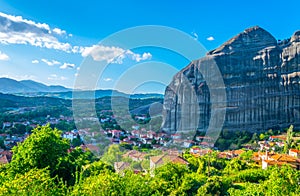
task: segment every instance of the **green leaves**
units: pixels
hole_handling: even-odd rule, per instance
[[[56,129],[53,130],[49,125],[42,127],[38,127],[31,132],[33,132],[24,142],[13,148],[13,156],[12,161],[10,164],[13,171],[14,169],[16,173],[24,173],[30,170],[35,168],[39,169],[48,168],[52,174],[58,162],[59,158],[67,155],[67,151],[70,146],[68,141],[61,138],[61,132]]]
[[[33,134],[28,137],[25,141],[13,149],[14,155],[11,163],[0,167],[0,195],[120,195],[230,195],[300,195],[300,171],[295,170],[287,166],[277,167],[269,167],[266,171],[250,163],[253,151],[247,151],[242,153],[240,157],[229,160],[219,159],[215,151],[202,156],[196,157],[186,152],[183,157],[189,162],[189,165],[174,164],[168,163],[156,169],[153,176],[148,173],[142,173],[136,174],[132,171],[126,170],[120,174],[116,174],[112,165],[115,161],[121,161],[123,153],[119,145],[111,145],[100,161],[96,161],[95,156],[89,151],[84,151],[79,147],[69,150],[70,146],[69,142],[61,138],[61,132],[55,129],[53,130],[49,125],[32,130]],[[131,160],[131,166],[136,169],[142,167],[147,170],[150,164],[148,159],[137,162]],[[150,151],[148,156],[162,153],[158,151]]]
[[[7,180],[2,183],[1,182],[0,191],[0,195],[54,195],[65,195],[67,192],[67,188],[63,183],[59,182],[57,182],[55,178],[51,178],[49,171],[45,169],[31,169],[31,170],[23,174],[18,174],[11,180]]]

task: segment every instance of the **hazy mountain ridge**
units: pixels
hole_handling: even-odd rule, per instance
[[[143,93],[132,94],[128,94],[114,90],[109,89],[105,90],[101,90],[101,89],[93,91],[94,90],[79,90],[73,91],[72,89],[57,85],[58,86],[52,85],[48,86],[44,84],[30,80],[26,80],[18,81],[8,78],[0,78],[0,93],[8,94],[12,94],[20,96],[31,97],[49,97],[67,99],[95,99],[99,98],[115,96],[126,97],[134,99],[153,98],[163,98],[163,95],[158,93],[149,93],[141,94]]]
[[[0,92],[3,93],[13,94],[17,93],[21,93],[40,92],[62,92],[69,91],[71,90],[62,86],[56,85],[58,86],[48,86],[44,84],[30,80],[27,80],[17,81],[13,79],[7,78],[0,78]]]

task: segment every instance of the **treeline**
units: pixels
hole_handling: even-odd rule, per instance
[[[263,170],[257,165],[251,161],[252,152],[248,151],[242,154],[238,157],[230,160],[218,158],[217,153],[213,152],[204,156],[196,157],[187,152],[182,155],[190,163],[187,165],[173,164],[169,163],[152,171],[148,170],[142,173],[137,174],[129,170],[123,172],[119,174],[115,172],[109,160],[113,154],[109,148],[100,160],[96,157],[87,149],[78,148],[70,149],[70,144],[68,140],[61,138],[61,131],[53,129],[49,126],[35,128],[32,133],[24,142],[13,148],[13,157],[10,163],[0,168],[0,195],[273,195],[300,195],[300,172],[287,166],[277,167],[273,167]]]

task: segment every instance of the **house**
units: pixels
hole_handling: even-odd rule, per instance
[[[147,154],[143,152],[140,152],[135,150],[131,150],[127,152],[123,155],[124,159],[126,157],[130,158],[134,161],[141,161],[145,159],[145,157]]]
[[[240,149],[238,150],[232,150],[231,152],[234,157],[240,156],[241,154],[245,152],[244,150]]]
[[[145,144],[152,144],[152,139],[150,138],[141,138],[144,145]]]
[[[272,144],[272,142],[262,141],[258,142],[258,143],[260,147],[261,152],[262,151],[265,150],[270,151],[268,150],[273,150],[274,151],[275,150],[275,146],[270,144]]]
[[[181,139],[181,135],[179,134],[172,134],[171,137],[174,141],[175,140]]]
[[[192,154],[196,154],[199,153],[201,149],[198,147],[192,147],[190,150],[191,155]]]
[[[184,148],[189,148],[195,143],[191,140],[184,140],[183,145]]]
[[[212,152],[212,150],[210,149],[202,149],[198,147],[194,147],[190,149],[190,153],[194,156],[197,157],[205,155]]]
[[[5,151],[1,151],[0,154],[0,165],[9,163],[11,161],[12,157],[12,153],[11,151],[3,150]]]
[[[137,138],[141,137],[140,136],[140,131],[138,130],[134,130],[130,133]]]
[[[11,127],[13,125],[9,122],[3,122],[3,126],[2,129],[5,129],[5,127]]]
[[[180,157],[176,155],[163,154],[163,155],[154,156],[150,157],[150,170],[152,170],[152,172],[155,168],[159,168],[158,167],[168,163],[171,162],[171,163],[187,165],[190,164],[187,161]]]
[[[113,138],[109,141],[111,141],[111,143],[115,144],[119,144],[120,143],[120,139],[118,138]]]
[[[234,158],[227,152],[220,152],[217,154],[218,158],[229,159]]]
[[[122,133],[122,131],[118,130],[112,130],[111,133],[112,133],[112,137],[114,137],[119,138]]]
[[[130,168],[130,163],[126,162],[115,162],[114,164],[114,168],[117,173],[119,173],[125,170]]]
[[[158,144],[154,144],[152,145],[153,149],[160,149],[161,147],[162,146]]]
[[[67,132],[63,133],[62,137],[67,139],[72,140],[77,137],[77,134],[72,132]]]
[[[86,151],[88,149],[92,152],[96,154],[99,154],[100,152],[100,148],[98,146],[91,144],[85,144],[87,145],[83,145],[79,146],[83,149],[82,150]]]
[[[276,141],[277,140],[282,141],[286,141],[286,136],[282,135],[279,135],[275,136],[270,136],[269,139],[271,141]]]
[[[160,140],[159,143],[164,146],[168,146],[166,145],[170,142],[169,141],[165,140]]]
[[[156,133],[152,131],[148,131],[150,132],[147,132],[147,137],[153,139],[156,135]]]
[[[294,149],[289,149],[289,155],[295,157],[296,158],[300,158],[300,150]]]
[[[132,129],[137,130],[139,129],[139,126],[138,125],[134,125],[133,124]]]
[[[294,157],[286,154],[277,154],[270,156],[269,156],[267,152],[266,155],[262,161],[262,169],[266,169],[269,166],[276,165],[280,167],[283,165],[288,165],[292,167],[293,168],[300,170],[300,159]]]
[[[213,146],[213,143],[209,143],[204,141],[205,142],[200,142],[200,144],[199,145],[205,148],[209,147],[210,148],[214,147]]]
[[[211,139],[213,138],[202,136],[196,136],[195,140],[199,142],[204,140],[209,141],[213,140]]]

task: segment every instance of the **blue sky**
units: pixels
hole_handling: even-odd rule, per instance
[[[40,1],[36,0],[1,0],[0,5],[0,77],[9,77],[19,80],[30,79],[47,84],[58,84],[72,88],[76,77],[83,61],[92,49],[96,47],[98,42],[114,33],[124,29],[142,25],[161,25],[175,28],[186,33],[202,44],[208,50],[213,49],[240,32],[249,27],[259,25],[279,39],[289,38],[295,31],[300,29],[299,10],[300,5],[299,1],[274,1],[270,2],[253,0],[254,1],[202,1],[198,0],[188,1],[160,1],[156,0],[150,1],[133,0],[129,1],[98,1],[87,0],[83,1],[55,0]],[[170,64],[179,70],[188,64],[187,60],[167,51],[163,51],[153,48],[142,48],[129,51],[113,45],[109,46],[98,46],[97,50],[106,51],[105,55],[117,50],[126,54],[119,62],[112,62],[106,72],[99,77],[98,88],[114,88],[115,83],[124,72],[136,64],[157,61]],[[146,92],[162,92],[164,87],[156,82],[151,85],[145,84],[144,88],[140,87],[135,91]],[[170,72],[166,77],[171,77],[174,72]],[[199,58],[203,55],[199,53]]]

